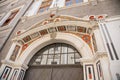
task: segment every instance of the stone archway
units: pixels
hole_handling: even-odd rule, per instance
[[[88,80],[89,79],[94,80],[98,80],[98,77],[101,72],[102,74],[102,68],[104,71],[105,69],[106,73],[109,73],[109,70],[108,70],[106,71],[106,67],[109,69],[109,64],[108,62],[106,53],[102,52],[101,51],[99,55],[98,53],[100,52],[94,54],[90,45],[88,44],[91,39],[89,38],[91,37],[89,31],[92,28],[96,27],[97,24],[91,24],[91,21],[81,20],[79,18],[75,18],[60,16],[61,17],[56,17],[55,19],[47,20],[44,21],[34,25],[31,28],[20,34],[19,33],[15,39],[14,37],[13,43],[9,52],[8,53],[7,57],[2,62],[3,64],[1,68],[3,73],[2,74],[0,77],[0,79],[4,79],[4,75],[7,75],[4,73],[8,73],[11,72],[9,78],[7,79],[12,79],[16,76],[16,80],[23,80],[24,75],[26,70],[29,68],[28,64],[32,57],[41,49],[45,46],[54,43],[63,43],[70,44],[75,48],[76,48],[81,55],[82,57],[80,60],[83,66],[84,78],[84,80]],[[108,76],[110,76],[110,74],[105,74],[105,79],[108,79]],[[102,66],[101,71],[97,71],[97,68]],[[104,76],[100,76],[101,80],[103,80],[103,78]],[[61,20],[57,22],[56,22],[56,18],[57,19]],[[106,65],[104,65],[104,61],[106,61]],[[81,38],[81,34],[83,35]],[[35,33],[35,36],[31,36],[34,35]],[[84,40],[88,39],[87,40],[87,41]],[[6,76],[5,80],[7,78]],[[63,17],[63,22],[62,20]],[[12,61],[11,59],[12,57]],[[67,21],[64,21],[65,20]],[[51,22],[52,21],[54,22]]]
[[[30,45],[29,46],[23,53],[23,55],[21,55],[21,56],[17,61],[19,62],[17,63],[28,64],[30,60],[33,56],[34,55],[35,55],[37,51],[41,49],[45,46],[53,43],[64,43],[72,45],[75,49],[76,48],[82,57],[81,60],[85,58],[86,58],[90,59],[93,55],[92,56],[92,52],[89,46],[79,37],[73,34],[68,33],[64,33],[59,32],[55,33],[56,34],[54,38],[51,37],[51,34],[45,35],[47,36],[42,37],[42,39],[39,39],[35,41]],[[83,70],[82,72],[86,73],[85,72],[85,71],[83,69],[84,65],[82,65],[82,69],[80,70]],[[80,69],[80,66],[79,67],[79,68],[75,66],[72,68]],[[83,64],[82,60],[81,63],[82,64]],[[85,78],[85,75],[84,76]],[[83,79],[83,76],[82,77]]]
[[[22,64],[28,64],[30,60],[33,56],[33,54],[34,56],[36,52],[45,46],[53,43],[60,42],[66,43],[70,44],[78,50],[78,52],[80,52],[82,57],[84,58],[88,57],[86,58],[91,58],[93,56],[92,53],[92,52],[89,46],[79,37],[72,34],[66,33],[57,32],[56,35],[56,36],[53,40],[50,36],[50,34],[47,35],[35,41],[30,45],[28,47],[22,54],[18,60],[17,61]]]

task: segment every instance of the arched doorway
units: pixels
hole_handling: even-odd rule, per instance
[[[83,80],[83,67],[80,63],[80,60],[81,56],[77,50],[72,46],[68,44],[62,43],[53,43],[55,44],[51,44],[46,46],[37,52],[32,58],[29,63],[29,67],[27,71],[26,72],[24,80]]]
[[[97,24],[91,24],[91,21],[84,20],[78,19],[80,18],[75,18],[64,16],[58,17],[58,18],[62,19],[58,22],[54,22],[57,17],[54,19],[47,20],[47,21],[51,21],[45,24],[47,25],[43,24],[46,20],[33,25],[31,28],[24,31],[19,34],[13,39],[13,43],[6,57],[2,62],[3,63],[1,67],[2,71],[1,70],[2,73],[0,77],[0,79],[6,79],[13,80],[14,77],[15,79],[16,80],[25,80],[90,80],[99,80],[99,79],[103,80],[103,77],[105,80],[109,80],[111,79],[109,69],[109,63],[108,58],[106,52],[104,52],[104,49],[101,53],[101,49],[94,53],[94,49],[92,41],[92,33],[99,35],[99,28],[97,28]],[[50,46],[47,49],[48,52],[51,47],[49,44],[57,43],[56,44],[61,43],[71,44],[73,47],[72,46],[73,54],[75,49],[77,54],[81,53],[81,56],[79,55],[80,60],[74,59],[72,63],[68,63],[68,56],[62,61],[65,63],[60,62],[61,57],[59,57],[59,59],[54,61],[54,60],[55,54],[50,63],[49,65],[47,61],[42,64],[41,63],[39,58],[35,57],[35,55],[39,54],[39,50],[41,51],[40,53],[42,54],[39,55],[43,55],[42,51],[46,45]],[[101,77],[100,75],[104,70],[104,73]],[[36,61],[38,63],[32,64],[30,64]],[[44,58],[42,59],[48,60],[48,58]],[[79,62],[79,60],[82,64],[81,66]],[[66,55],[68,55],[69,54],[67,52]],[[101,69],[98,67],[101,66]],[[11,73],[10,74],[10,75],[7,74]],[[55,50],[55,45],[54,48]],[[10,59],[13,58],[15,59]],[[25,74],[25,79],[24,77]],[[83,78],[84,75],[84,79]]]

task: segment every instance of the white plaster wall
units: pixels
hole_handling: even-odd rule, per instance
[[[120,18],[115,20],[114,19],[112,20],[108,20],[110,21],[106,22],[106,25],[108,30],[113,43],[115,48],[117,52],[117,54],[119,58],[120,59]],[[110,69],[111,67],[111,72],[113,79],[113,80],[117,80],[116,73],[119,73],[120,75],[120,60],[116,60],[112,60],[114,61],[110,61],[110,66],[111,64]]]
[[[120,53],[119,55],[120,51],[120,18],[119,20],[111,21],[107,22],[106,25],[112,40],[114,45],[120,59]]]

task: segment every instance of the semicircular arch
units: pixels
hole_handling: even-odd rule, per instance
[[[66,43],[71,45],[76,48],[82,57],[83,58],[88,58],[92,57],[92,52],[89,46],[87,45],[89,44],[87,44],[79,37],[72,34],[66,33],[57,32],[55,37],[53,40],[50,36],[50,34],[46,35],[30,44],[25,50],[22,54],[17,61],[18,61],[18,63],[24,64],[28,64],[30,60],[37,52],[38,51],[47,45],[54,43],[60,43],[58,42],[62,43]]]

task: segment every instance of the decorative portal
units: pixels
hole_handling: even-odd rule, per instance
[[[70,45],[62,43],[55,43],[50,45],[49,45],[45,47],[39,51],[38,52],[36,55],[35,54],[33,58],[30,62],[30,65],[46,65],[57,64],[61,65],[59,64],[80,64],[80,60],[81,56],[75,48],[74,48]]]
[[[15,61],[16,58],[19,52],[20,48],[20,46],[16,45],[14,50],[10,58],[10,60]]]
[[[104,80],[103,75],[103,74],[100,61],[99,60],[96,64],[97,67],[98,77],[99,80]]]
[[[19,80],[23,80],[25,73],[26,72],[22,69],[21,69],[18,79]]]
[[[95,77],[94,68],[92,64],[90,65],[85,65],[86,78],[86,80],[95,80]]]
[[[0,80],[8,80],[8,78],[12,68],[7,66],[6,66],[1,76],[0,75]]]
[[[10,80],[17,80],[17,77],[19,69],[14,69],[13,73]]]

